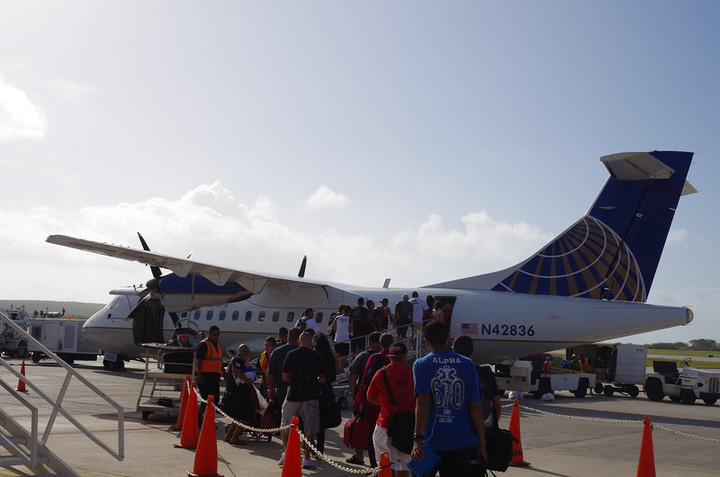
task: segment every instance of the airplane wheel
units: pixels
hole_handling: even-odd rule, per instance
[[[106,370],[111,371],[120,371],[124,369],[124,361],[120,360],[121,361],[117,361],[103,360],[103,366]]]
[[[607,397],[612,397],[614,394],[614,388],[611,386],[605,386],[603,390],[603,394]]]
[[[680,398],[682,403],[685,404],[694,404],[696,397],[693,391],[692,391],[688,389],[683,389],[680,394]]]
[[[715,398],[703,398],[703,402],[707,405],[714,405],[717,401],[719,399]]]
[[[648,379],[645,383],[644,388],[647,396],[649,400],[654,401],[660,401],[665,397],[664,392],[662,387],[662,383],[657,379]]]
[[[631,386],[628,392],[628,393],[632,399],[638,396],[639,394],[639,390],[637,386],[633,385],[634,386]]]

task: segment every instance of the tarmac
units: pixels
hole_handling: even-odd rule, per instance
[[[693,405],[648,401],[643,393],[636,398],[615,394],[612,398],[591,394],[579,399],[566,392],[557,392],[554,403],[527,398],[521,401],[519,412],[523,459],[531,465],[524,467],[512,467],[500,474],[510,477],[571,476],[624,476],[637,474],[644,416],[650,416],[653,423],[652,442],[657,476],[720,476],[720,403],[709,407],[699,401]],[[173,447],[180,442],[180,432],[174,430],[175,416],[153,413],[146,422],[136,407],[145,364],[132,362],[124,372],[108,372],[97,362],[76,363],[75,368],[106,394],[123,406],[125,415],[124,438],[124,459],[120,462],[101,449],[60,415],[55,422],[47,442],[48,446],[83,477],[110,476],[184,476],[194,468],[195,451]],[[274,436],[270,441],[245,435],[248,446],[232,446],[222,441],[224,421],[217,422],[218,474],[226,476],[281,476],[281,467],[276,464],[282,450],[279,438]],[[89,394],[73,378],[62,406],[111,447],[117,448],[117,424],[113,409],[101,399]],[[317,462],[315,469],[304,469],[302,475],[331,477],[369,473],[371,468],[346,464],[345,459],[351,456],[351,450],[342,444],[342,425],[327,432],[326,457],[338,463],[339,469],[327,462]],[[38,363],[26,362],[26,376],[40,384],[45,393],[54,397],[61,389],[66,372],[57,365],[42,361]],[[4,391],[0,396],[0,404],[21,422],[29,422],[25,408]],[[40,409],[40,433],[45,428],[52,409],[31,390],[25,397]],[[508,428],[513,404],[509,397],[504,397],[501,427]],[[9,384],[15,378],[1,367],[0,376]],[[0,469],[0,475],[10,476],[25,475],[19,471]],[[20,368],[21,361],[8,359],[9,363]],[[344,422],[352,413],[344,410]]]

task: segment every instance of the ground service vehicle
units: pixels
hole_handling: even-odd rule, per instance
[[[591,373],[583,373],[553,368],[550,373],[543,373],[543,367],[544,357],[540,356],[530,360],[522,359],[515,360],[512,365],[495,364],[497,385],[503,390],[533,393],[533,397],[539,398],[545,394],[563,390],[571,391],[578,398],[585,397],[588,390],[594,387],[596,383],[596,376]]]
[[[647,351],[647,347],[643,345],[615,343],[617,344],[598,344],[582,345],[567,349],[567,354],[582,355],[586,356],[597,379],[596,385],[592,388],[594,392],[610,397],[616,392],[627,394],[631,397],[638,397],[641,385],[645,382]]]
[[[95,361],[100,353],[99,349],[88,343],[84,338],[82,332],[83,320],[78,320],[59,318],[34,318],[29,321],[29,334],[70,365],[76,360],[84,360]],[[37,363],[44,357],[44,353],[31,345],[30,349],[33,361]]]
[[[21,357],[25,357],[28,348],[28,344],[26,339],[16,333],[14,329],[7,325],[2,321],[0,337],[0,352],[7,354],[10,358]],[[8,309],[0,309],[0,313],[2,314],[4,319],[11,320],[21,328],[26,329],[28,323],[29,317],[28,313],[22,308],[13,307]]]
[[[689,366],[690,358],[683,361],[684,366],[678,371],[676,361],[653,361],[653,373],[647,374],[644,384],[644,390],[649,400],[660,401],[667,395],[673,402],[682,402],[686,404],[693,404],[698,398],[703,400],[707,405],[714,405],[720,397],[720,371],[702,370]]]

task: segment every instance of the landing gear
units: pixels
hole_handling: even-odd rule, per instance
[[[121,371],[125,369],[125,365],[123,359],[119,357],[115,360],[103,359],[103,366],[106,370],[111,371]]]

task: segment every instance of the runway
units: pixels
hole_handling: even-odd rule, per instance
[[[554,402],[526,399],[521,402],[520,413],[521,440],[524,459],[532,465],[528,467],[511,467],[503,476],[603,476],[636,475],[644,418],[648,414],[654,423],[653,440],[657,476],[709,476],[718,474],[720,443],[720,405],[709,406],[699,403],[692,405],[648,401],[642,393],[635,399],[619,395],[610,398],[591,394],[579,400],[569,393],[559,392]],[[125,460],[118,461],[100,449],[63,418],[59,416],[48,439],[48,446],[84,477],[105,476],[185,476],[187,470],[193,470],[194,451],[173,448],[180,440],[179,432],[170,429],[176,418],[154,413],[146,422],[135,409],[144,367],[142,363],[131,363],[126,371],[117,373],[106,371],[99,362],[75,365],[82,374],[125,408]],[[218,440],[218,473],[225,476],[279,476],[282,470],[276,463],[281,451],[280,440],[274,437],[270,442],[248,438],[250,445],[239,447]],[[64,406],[87,427],[110,444],[115,437],[116,424],[109,415],[110,408],[71,382]],[[26,362],[26,375],[42,384],[46,393],[54,397],[60,389],[66,372],[53,364]],[[352,454],[342,443],[342,426],[327,432],[326,455],[344,466],[359,471],[369,471],[369,467],[349,466],[343,462]],[[303,470],[303,475],[343,476],[354,474],[336,468],[325,462],[319,462],[314,470]],[[40,429],[42,433],[51,409],[30,391],[25,397],[40,408]],[[23,421],[24,409],[3,390],[0,403],[5,410],[17,408],[18,420]],[[501,427],[508,427],[513,402],[505,397]],[[3,378],[10,384],[14,378],[4,369],[0,369]],[[6,470],[0,470],[0,475],[20,475]],[[221,439],[223,424],[219,421],[217,433]],[[20,367],[20,360],[7,360],[14,366]],[[350,411],[344,411],[345,420],[350,416]]]

